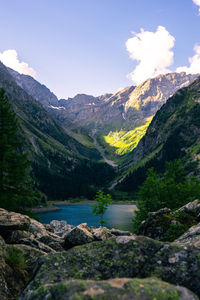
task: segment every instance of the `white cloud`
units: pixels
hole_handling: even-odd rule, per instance
[[[178,72],[186,72],[188,74],[195,74],[200,73],[200,45],[195,45],[194,50],[195,51],[195,55],[194,56],[189,58],[190,67],[189,65],[189,67],[185,66],[180,67],[175,70]]]
[[[198,7],[199,5],[199,15],[200,13],[200,0],[193,0],[193,3],[197,5]]]
[[[30,75],[31,76],[35,78],[36,78],[36,73],[28,64],[24,62],[20,62],[18,56],[18,55],[16,50],[7,50],[1,53],[0,54],[0,61],[8,67],[12,68],[13,69],[22,74]]]
[[[161,74],[172,72],[167,68],[173,64],[173,58],[174,54],[171,49],[174,47],[175,39],[163,26],[158,26],[156,32],[144,31],[142,28],[140,33],[134,33],[133,37],[127,40],[126,45],[127,50],[131,58],[139,62],[135,69],[127,76],[135,83],[133,84],[138,84],[150,77],[151,78]]]

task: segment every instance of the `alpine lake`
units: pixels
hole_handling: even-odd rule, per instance
[[[99,221],[100,217],[93,214],[91,210],[93,206],[90,204],[72,204],[68,205],[56,205],[60,210],[45,212],[37,213],[37,215],[40,219],[40,222],[45,224],[49,223],[53,220],[63,220],[72,225],[76,226],[82,223],[86,223],[90,226],[100,227]],[[104,215],[104,219],[106,222],[106,227],[110,228],[114,228],[122,230],[132,231],[132,221],[134,217],[134,211],[136,210],[136,206],[133,204],[111,204],[107,209]]]

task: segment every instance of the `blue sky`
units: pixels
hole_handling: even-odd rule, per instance
[[[98,95],[108,92],[114,92],[126,86],[138,83],[144,78],[154,76],[159,72],[175,71],[180,67],[185,67],[177,70],[191,72],[200,71],[200,17],[199,12],[200,0],[56,0],[6,0],[0,0],[0,34],[1,38],[0,49],[0,59],[8,64],[12,62],[14,52],[3,52],[9,50],[15,50],[17,63],[25,62],[29,65],[21,65],[24,69],[32,68],[32,73],[38,81],[46,85],[60,98],[67,98],[79,93]],[[151,49],[145,52],[146,39],[148,35]],[[153,34],[141,34],[141,27],[145,31]],[[158,54],[154,55],[154,47],[158,50]],[[161,37],[165,39],[160,46]],[[164,57],[157,58],[162,52]],[[189,57],[193,57],[189,64]],[[144,53],[149,52],[149,57]]]

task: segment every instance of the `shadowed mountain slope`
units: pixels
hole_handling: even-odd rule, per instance
[[[140,184],[144,181],[146,172],[149,167],[154,167],[158,172],[162,172],[166,161],[171,161],[175,159],[180,158],[185,166],[187,175],[194,174],[200,176],[199,160],[200,156],[200,77],[198,77],[191,85],[180,90],[166,102],[156,114],[147,130],[146,135],[141,140],[136,148],[130,154],[131,164],[129,164],[129,173],[127,176],[127,171],[124,179],[119,188],[125,190],[133,191],[137,189]]]
[[[169,97],[173,95],[177,90],[190,84],[198,75],[188,75],[184,72],[180,73],[172,73],[164,75],[160,75],[155,78],[148,79],[137,87],[131,86],[121,90],[115,94],[106,94],[102,96],[96,97],[83,94],[79,94],[72,98],[58,100],[56,96],[47,88],[29,76],[21,74],[9,69],[9,71],[15,79],[18,84],[29,94],[42,104],[65,129],[67,133],[85,146],[95,147],[109,159],[113,160],[119,164],[129,161],[129,156],[127,156],[137,145],[139,141],[144,135],[149,124],[152,118]]]
[[[28,94],[18,85],[2,63],[0,63],[0,87],[4,88],[16,113],[20,120],[20,135],[24,145],[24,151],[28,152],[29,159],[31,163],[32,170],[32,174],[38,185],[39,190],[46,194],[49,198],[58,199],[63,199],[69,196],[82,195],[86,195],[95,190],[95,186],[98,187],[105,185],[114,174],[112,168],[103,163],[99,163],[100,156],[98,151],[93,148],[89,148],[84,146],[68,135],[64,129],[52,118],[51,114],[44,109],[41,104]],[[93,185],[92,190],[88,185]]]

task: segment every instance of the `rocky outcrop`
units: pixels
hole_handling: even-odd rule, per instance
[[[24,215],[18,213],[10,212],[4,209],[0,209],[0,300],[7,300],[16,299],[17,295],[22,291],[31,278],[35,268],[35,261],[37,257],[46,255],[48,253],[56,253],[56,251],[64,251],[63,245],[63,239],[51,232],[47,231],[43,224]]]
[[[185,245],[191,244],[200,249],[200,223],[196,224],[198,225],[193,226],[185,233],[179,237],[176,241],[177,242],[181,243],[182,245],[187,244]]]
[[[81,245],[93,242],[94,241],[103,241],[111,238],[117,236],[129,236],[133,235],[131,232],[118,230],[119,229],[109,229],[105,227],[101,227],[103,226],[97,228],[93,226],[91,227],[88,226],[87,223],[83,223],[75,227],[69,231],[68,231],[66,235],[64,233],[64,245],[65,249],[69,249],[75,246]]]
[[[64,250],[63,245],[64,240],[59,236],[51,232],[47,231],[44,225],[39,222],[24,215],[18,213],[10,212],[4,209],[0,209],[0,236],[2,236],[7,244],[21,244],[26,245],[41,251],[47,253]]]
[[[28,229],[30,225],[30,218],[26,216],[17,213],[11,212],[9,212],[5,210],[0,208],[0,235],[3,235],[7,233],[7,231],[14,230],[28,230]]]
[[[122,235],[127,235],[131,234],[131,233],[113,229],[110,230],[104,227],[89,227],[86,222],[75,227],[75,226],[67,224],[65,221],[59,221],[55,220],[48,224],[44,225],[39,222],[24,215],[12,212],[9,212],[4,209],[0,209],[0,234],[5,240],[7,244],[15,244],[26,245],[39,250],[45,253],[56,252],[71,248],[75,246],[80,245],[86,244],[95,241],[99,241],[108,239],[115,236]]]
[[[198,299],[196,295],[200,296],[200,261],[199,257],[200,241],[200,234],[199,224],[192,227],[173,243],[166,243],[143,236],[137,236],[130,233],[114,229],[89,227],[85,222],[69,230],[69,225],[61,221],[54,222],[50,225],[45,226],[39,222],[26,217],[30,227],[14,227],[6,242],[0,234],[0,300],[13,300],[20,294],[19,300],[48,299],[56,300],[69,299],[137,299],[152,299]],[[179,213],[194,215],[198,211],[199,203],[194,201],[179,210]],[[10,213],[1,208],[1,212],[5,220],[12,214],[19,225],[20,214]],[[161,217],[163,213],[170,215],[171,211],[164,209],[156,214]],[[52,232],[47,230],[52,226]],[[25,217],[21,215],[23,222]],[[59,235],[54,234],[57,230]]]
[[[21,300],[35,300],[33,299],[41,300],[46,299],[47,295],[49,300],[68,299],[73,300],[77,299],[82,300],[86,300],[91,299],[96,300],[100,299],[119,300],[123,299],[124,300],[142,300],[140,299],[147,300],[163,299],[174,300],[196,300],[199,298],[186,288],[172,285],[155,278],[140,279],[120,278],[103,281],[81,280],[68,280],[55,284],[50,284],[47,290],[46,286],[42,286],[33,292],[29,291],[23,296],[18,299]]]
[[[148,218],[142,222],[139,228],[139,235],[144,235],[157,240],[168,241],[173,241],[183,234],[192,226],[197,224],[200,220],[200,203],[198,199],[194,201],[189,203],[185,205],[179,209],[175,211],[171,211],[171,209],[165,208],[161,209],[156,212],[152,212],[148,214]],[[186,233],[184,240],[189,240],[189,236],[195,236],[194,232],[198,232],[199,225],[190,228],[191,233]]]
[[[190,202],[185,205],[176,211],[176,212],[181,213],[186,213],[190,215],[194,215],[200,222],[200,201],[197,199],[192,202]]]
[[[38,257],[47,254],[37,249],[24,245],[7,245],[0,235],[0,300],[9,300],[16,299],[17,295],[23,290],[31,278],[35,265],[31,262],[32,258],[34,260]]]
[[[4,209],[0,209],[0,299],[3,300],[14,299],[26,285],[37,268],[37,257],[42,257],[48,255],[46,254],[61,252],[76,245],[86,244],[96,240],[104,240],[114,236],[109,229],[102,227],[98,228],[90,227],[85,223],[75,227],[66,223],[65,221],[52,221],[50,224],[44,225],[37,221],[19,213],[9,212]],[[119,235],[119,230],[115,232]]]
[[[174,243],[168,244],[150,239],[150,238],[139,236],[119,236],[119,237],[75,247],[65,252],[47,255],[38,260],[38,271],[35,277],[25,290],[21,299],[33,299],[31,295],[34,295],[35,291],[40,291],[41,286],[46,286],[46,293],[50,293],[51,287],[62,284],[65,280],[107,280],[113,278],[134,278],[138,277],[143,278],[155,276],[167,282],[177,285],[181,285],[188,288],[198,295],[200,295],[200,271],[199,249],[192,245],[182,245],[178,243]],[[25,297],[30,294],[30,298]],[[63,299],[58,297],[57,299]]]

